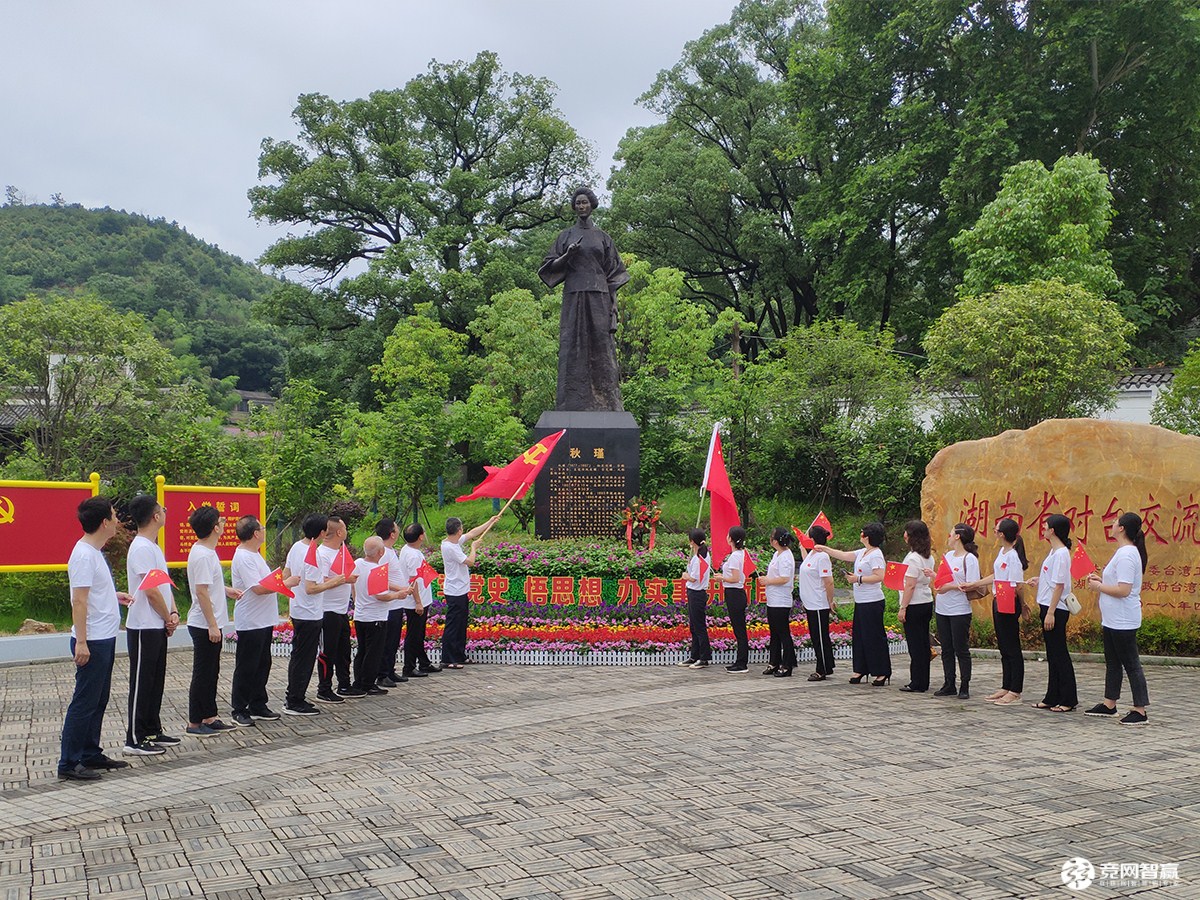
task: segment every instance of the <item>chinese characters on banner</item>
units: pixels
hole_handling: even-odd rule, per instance
[[[630,577],[603,579],[598,576],[541,576],[509,577],[497,575],[487,576],[472,574],[467,601],[478,604],[506,605],[518,596],[532,606],[560,606],[598,607],[606,605],[602,590],[606,580],[616,588],[608,605],[616,607],[687,607],[686,579],[649,578],[637,579]],[[724,603],[723,586],[719,579],[712,579],[709,588],[709,598],[714,603]],[[752,602],[765,603],[765,590],[760,579],[751,579],[755,582],[754,589],[748,591]]]
[[[265,524],[266,509],[265,494],[266,480],[260,480],[255,488],[216,486],[181,486],[165,484],[163,476],[157,476],[158,501],[167,510],[167,521],[160,535],[160,543],[169,567],[185,566],[189,552],[196,539],[187,518],[201,505],[213,505],[226,520],[225,528],[215,550],[224,565],[230,564],[239,542],[235,532],[235,526],[238,519],[246,515],[252,515]]]
[[[77,521],[77,508],[81,502],[99,493],[99,474],[93,473],[89,482],[0,481],[0,571],[64,571],[74,545],[83,533]]]

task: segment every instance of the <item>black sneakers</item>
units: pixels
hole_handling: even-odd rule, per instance
[[[166,752],[164,748],[148,740],[144,740],[136,744],[125,744],[122,751],[124,755],[143,756],[148,756],[161,755]]]
[[[1104,717],[1113,717],[1118,715],[1117,709],[1114,707],[1111,708],[1103,703],[1099,703],[1084,712],[1085,716]]]
[[[283,712],[284,714],[294,716],[314,716],[319,715],[319,710],[311,704],[304,702],[295,706],[289,705],[285,705]]]
[[[1119,724],[1123,725],[1138,726],[1148,725],[1148,715],[1132,710],[1119,720]]]
[[[316,695],[316,700],[326,703],[340,703],[344,702],[344,698],[336,694],[331,691],[319,690]]]

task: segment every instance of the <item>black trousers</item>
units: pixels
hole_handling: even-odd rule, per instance
[[[831,609],[808,609],[806,613],[809,632],[816,660],[816,674],[829,675],[834,671],[835,663],[829,629],[831,614]]]
[[[960,689],[968,689],[972,671],[969,644],[970,626],[972,617],[970,613],[953,615],[936,614],[938,635],[942,650],[941,654],[944,676],[943,687],[954,688],[957,684]],[[959,671],[960,681],[956,681],[956,661]]]
[[[1137,639],[1137,629],[1112,629],[1104,627],[1102,632],[1106,666],[1105,691],[1105,699],[1116,701],[1121,697],[1122,669],[1128,676],[1135,707],[1145,707],[1148,703],[1148,690],[1145,676],[1138,652]]]
[[[396,676],[400,674],[396,669],[397,656],[399,652],[406,610],[402,609],[389,610],[378,677],[382,678],[386,676]]]
[[[445,595],[446,608],[442,642],[442,664],[465,664],[467,657],[466,650],[469,604],[467,595]]]
[[[215,718],[218,714],[216,697],[223,641],[213,642],[209,639],[208,628],[187,627],[194,647],[192,675],[189,690],[189,722],[198,724],[207,719]]]
[[[726,606],[736,643],[736,654],[734,665],[738,667],[746,667],[748,663],[749,646],[746,621],[747,597],[745,590],[741,588],[727,586],[724,593]]]
[[[705,590],[695,590],[686,588],[689,630],[691,638],[690,649],[690,658],[694,660],[711,661],[711,649],[707,627],[707,612],[708,596]]]
[[[769,629],[769,666],[781,666],[786,669],[794,669],[797,661],[794,640],[790,630],[791,607],[776,607],[768,606],[766,611]]]
[[[930,628],[934,609],[934,602],[910,604],[906,609],[903,627],[910,658],[910,686],[916,691],[927,691],[930,685],[931,651]]]
[[[58,766],[58,773],[71,771],[81,764],[97,763],[104,755],[100,744],[103,718],[110,696],[116,637],[85,642],[91,654],[89,662],[81,667],[73,664],[75,680],[74,692],[66,713],[61,738],[61,754]],[[70,640],[70,653],[73,658],[78,643],[73,636]]]
[[[309,686],[317,657],[323,625],[323,619],[293,619],[293,637],[291,653],[288,666],[288,682],[286,692],[286,704],[293,709],[305,703],[306,692]]]
[[[429,610],[426,606],[419,615],[414,609],[405,609],[407,629],[404,639],[403,674],[410,674],[418,668],[425,668],[431,665],[424,646],[427,619]]]
[[[1078,705],[1077,685],[1072,661],[1067,646],[1067,626],[1070,616],[1069,610],[1056,610],[1054,628],[1050,631],[1043,631],[1047,660],[1047,691],[1041,703],[1050,706],[1061,706],[1073,707]],[[1041,618],[1043,624],[1049,607],[1039,605]]]
[[[1025,665],[1020,643],[1020,612],[1001,613],[993,602],[993,622],[1002,664],[1002,689],[1021,694],[1023,690]]]
[[[854,603],[852,633],[852,653],[853,671],[860,675],[871,675],[877,677],[890,677],[892,673],[890,654],[883,623],[884,601]]]
[[[231,696],[233,714],[260,713],[268,708],[267,683],[272,665],[271,650],[274,627],[268,627],[238,631]]]
[[[130,675],[126,739],[126,745],[136,745],[150,736],[162,734],[161,707],[165,683],[167,646],[166,628],[126,630],[129,657]]]
[[[354,687],[366,690],[374,687],[379,674],[387,628],[386,620],[378,621],[356,621],[358,644],[353,663]]]
[[[326,611],[323,618],[322,637],[322,649],[318,659],[318,691],[333,691],[333,679],[336,673],[338,689],[345,689],[351,686],[350,663],[350,630],[348,614]]]

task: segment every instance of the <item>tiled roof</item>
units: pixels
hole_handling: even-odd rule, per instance
[[[1174,368],[1166,366],[1160,366],[1149,368],[1135,368],[1118,380],[1118,390],[1143,390],[1148,388],[1168,386],[1174,378]]]

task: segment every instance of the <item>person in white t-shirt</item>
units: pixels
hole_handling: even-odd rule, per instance
[[[933,695],[938,697],[955,696],[959,699],[969,699],[969,688],[972,670],[969,644],[972,607],[965,591],[980,579],[979,561],[974,529],[964,523],[958,523],[949,532],[944,560],[953,576],[951,580],[935,589],[935,615],[939,640],[941,645],[944,683]]]
[[[1071,592],[1072,580],[1070,570],[1072,521],[1064,515],[1054,513],[1045,520],[1046,538],[1051,548],[1038,576],[1028,579],[1029,584],[1036,586],[1047,660],[1047,690],[1042,702],[1032,704],[1033,708],[1057,712],[1071,712],[1078,706],[1077,682],[1067,643],[1067,629],[1070,613],[1063,598]]]
[[[696,669],[708,667],[711,662],[711,648],[707,627],[707,610],[709,582],[711,577],[711,560],[703,529],[694,528],[689,531],[691,556],[683,576],[686,580],[685,588],[688,604],[688,618],[690,637],[690,655],[678,666]]]
[[[187,734],[198,737],[209,737],[236,726],[226,724],[218,718],[217,689],[224,632],[229,623],[227,598],[237,599],[241,592],[225,585],[223,567],[215,549],[225,526],[225,518],[211,505],[202,505],[192,512],[188,521],[197,539],[189,551],[187,566],[188,579],[192,602],[187,619],[188,629],[193,645],[193,669],[189,692],[189,716]]]
[[[834,598],[834,583],[832,575],[832,564],[828,553],[816,549],[816,545],[825,545],[830,537],[830,532],[820,525],[812,525],[806,535],[813,541],[813,549],[808,549],[801,543],[802,560],[797,572],[797,584],[802,605],[806,612],[808,628],[815,655],[816,670],[807,677],[809,682],[825,681],[834,670],[835,664],[830,633],[830,623]]]
[[[163,733],[161,710],[166,674],[167,642],[180,623],[169,582],[143,591],[137,588],[151,571],[167,572],[165,557],[157,542],[158,535],[166,521],[166,509],[159,504],[154,496],[141,493],[130,502],[128,512],[138,532],[128,547],[126,568],[127,582],[134,599],[127,612],[126,629],[130,674],[126,738],[123,752],[128,755],[160,755],[164,747],[178,744],[180,739]]]
[[[275,628],[279,624],[278,593],[260,584],[272,572],[261,552],[266,535],[265,528],[255,516],[248,515],[240,518],[234,528],[240,543],[234,554],[231,566],[231,582],[242,593],[234,608],[234,626],[237,638],[231,696],[233,721],[241,726],[252,726],[257,721],[275,721],[281,716],[268,706],[267,683],[271,668],[271,652]],[[291,576],[283,581],[289,589],[300,581],[299,576]]]
[[[1144,573],[1148,560],[1141,517],[1134,513],[1123,513],[1112,526],[1111,533],[1119,546],[1101,574],[1091,573],[1087,587],[1098,592],[1102,621],[1102,630],[1106,667],[1104,700],[1087,711],[1086,716],[1113,717],[1117,715],[1116,704],[1120,697],[1123,670],[1128,677],[1133,698],[1133,709],[1118,721],[1123,725],[1147,725],[1148,689],[1137,646],[1137,633],[1142,621],[1141,594]]]
[[[1023,689],[1024,665],[1020,637],[1020,624],[1024,601],[1023,593],[1025,572],[1029,564],[1018,523],[1009,517],[996,523],[996,534],[1001,542],[993,567],[992,575],[982,577],[976,585],[993,587],[993,623],[1002,665],[1002,683],[1000,688],[984,699],[1000,706],[1006,706],[1020,701]],[[1012,585],[1014,596],[1012,612],[1001,611],[996,595],[998,582]]]
[[[441,666],[446,669],[462,669],[468,660],[466,650],[469,607],[470,569],[475,566],[479,538],[499,520],[498,514],[487,521],[464,534],[461,518],[453,517],[447,518],[446,527],[447,538],[442,541],[441,548],[444,572],[442,591],[446,605],[445,619],[443,631]],[[464,553],[462,547],[464,543],[470,546],[469,553]]]
[[[319,545],[323,539],[327,528],[327,516],[311,513],[302,523],[302,538],[296,541],[289,550],[282,574],[289,580],[297,579],[297,583],[292,589],[294,596],[289,602],[289,616],[292,626],[292,641],[288,667],[288,677],[283,714],[296,716],[316,716],[320,712],[306,697],[317,659],[323,626],[324,609],[322,598],[310,596],[305,588],[304,573],[307,558],[315,558],[314,543]],[[335,694],[333,702],[343,702]]]
[[[426,622],[432,602],[432,586],[418,576],[421,565],[426,561],[423,549],[425,542],[424,528],[418,523],[412,523],[405,527],[403,534],[405,545],[398,553],[401,581],[416,589],[400,601],[406,612],[407,629],[404,638],[403,675],[409,678],[422,677],[442,670],[431,662],[425,648]]]
[[[371,573],[381,565],[385,546],[383,540],[375,534],[364,541],[362,558],[355,562],[354,600],[355,622],[358,645],[352,665],[353,685],[369,696],[385,696],[389,690],[377,684],[383,650],[390,604],[399,598],[399,592],[390,589],[391,566],[388,567],[388,583],[384,583],[385,590],[371,594],[369,581]]]
[[[325,536],[316,551],[317,565],[305,564],[304,576],[305,589],[310,596],[320,595],[323,605],[322,647],[318,659],[318,688],[316,699],[331,704],[343,699],[361,699],[366,692],[353,686],[350,671],[351,638],[349,608],[354,577],[352,559],[345,572],[334,572],[337,562],[350,554],[345,546],[347,527],[339,516],[329,515]],[[335,675],[337,680],[336,693],[334,689]]]
[[[746,552],[744,548],[746,533],[742,526],[735,526],[728,531],[727,537],[731,550],[722,562],[721,573],[726,607],[736,644],[736,655],[733,664],[725,667],[730,674],[744,674],[748,672],[749,647],[746,621],[747,597],[745,587]]]
[[[129,763],[106,756],[100,745],[102,724],[110,693],[116,638],[120,625],[120,604],[133,602],[129,594],[116,591],[111,571],[101,549],[117,532],[117,519],[109,499],[93,496],[79,504],[76,515],[84,533],[72,550],[68,563],[68,576],[73,620],[71,650],[76,668],[74,692],[65,716],[61,739],[61,752],[57,766],[58,778],[65,780],[90,781],[99,779],[101,771],[127,768]]]
[[[875,686],[885,686],[890,680],[892,672],[890,654],[883,622],[884,600],[882,585],[886,568],[886,561],[881,548],[885,538],[885,531],[881,523],[873,522],[863,526],[860,533],[862,548],[854,551],[840,551],[818,543],[815,549],[828,553],[831,558],[853,563],[854,569],[846,575],[851,583],[854,602],[852,630],[852,662],[854,671],[849,683],[858,684],[871,675],[876,676],[871,683]]]
[[[790,548],[796,539],[789,529],[778,526],[772,530],[770,542],[775,552],[768,566],[766,573],[761,579],[765,589],[768,623],[770,634],[768,665],[762,674],[777,677],[790,677],[796,664],[796,654],[794,640],[790,630],[790,614],[794,604],[795,558]]]
[[[912,520],[905,524],[904,538],[909,550],[903,561],[906,566],[904,588],[901,592],[898,617],[903,628],[910,658],[910,681],[898,689],[903,692],[925,692],[929,689],[931,654],[930,628],[934,606],[928,572],[934,565],[931,548],[931,535],[927,525],[921,520]]]
[[[399,558],[394,546],[400,535],[400,531],[394,519],[384,517],[376,524],[375,535],[380,538],[384,546],[380,562],[389,566],[389,586],[396,594],[396,598],[388,603],[388,613],[379,670],[375,684],[387,690],[409,680],[396,669],[406,612],[400,601],[415,590],[401,581]]]

